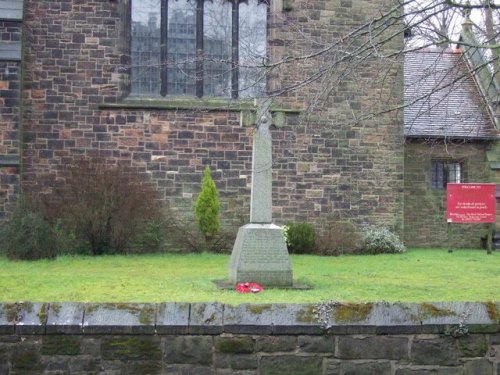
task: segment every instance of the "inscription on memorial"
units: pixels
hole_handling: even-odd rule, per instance
[[[288,258],[283,256],[282,252],[277,250],[277,244],[282,239],[278,237],[283,235],[275,230],[264,230],[254,229],[243,239],[243,246],[246,250],[241,257],[242,264],[255,263],[263,264],[263,266],[273,264],[273,265],[280,264],[288,265]]]

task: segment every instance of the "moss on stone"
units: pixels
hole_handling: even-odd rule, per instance
[[[43,303],[37,315],[38,315],[40,324],[43,325],[46,323],[47,319],[49,305],[47,303]]]
[[[489,302],[485,302],[484,304],[486,307],[488,315],[492,321],[496,321],[500,319],[500,313],[497,308],[495,303],[488,301]]]
[[[318,323],[316,314],[315,313],[315,307],[314,305],[310,305],[303,309],[297,312],[297,320],[298,322],[309,323]]]
[[[155,310],[153,306],[147,305],[140,310],[139,315],[139,321],[141,324],[148,325],[153,324],[155,320]]]
[[[77,336],[55,335],[57,336],[45,336],[43,337],[41,353],[44,355],[76,355],[80,354],[81,338]]]
[[[437,317],[456,316],[456,313],[448,309],[443,309],[439,308],[432,304],[428,303],[422,303],[420,306],[420,315],[421,319],[425,319],[433,317]]]
[[[141,324],[149,325],[154,323],[155,315],[155,310],[153,306],[148,305],[142,306],[133,304],[123,303],[104,303],[100,304],[88,304],[86,307],[86,313],[90,314],[96,311],[100,308],[108,310],[119,310],[126,311],[133,315],[137,316]]]
[[[356,322],[366,320],[370,314],[374,305],[370,303],[365,303],[363,304],[342,304],[336,307],[334,315],[337,322]]]
[[[249,313],[256,314],[261,314],[265,311],[267,311],[271,310],[272,306],[273,305],[267,304],[253,304],[247,306],[247,310]]]
[[[220,338],[216,343],[216,350],[221,353],[241,353],[239,354],[252,353],[254,350],[254,340],[250,337],[228,337],[226,338]]]
[[[23,309],[28,312],[31,313],[34,311],[34,304],[31,302],[22,302],[21,305],[22,309]]]
[[[14,322],[17,320],[18,312],[18,308],[17,304],[4,304],[3,307],[4,313],[8,322]]]
[[[50,306],[50,310],[56,314],[57,315],[59,315],[60,311],[62,307],[63,306],[59,303],[51,303]]]
[[[468,326],[468,332],[471,334],[495,334],[499,332],[500,332],[500,324],[474,324],[470,326]]]

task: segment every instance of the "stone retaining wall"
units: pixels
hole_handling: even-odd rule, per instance
[[[0,304],[0,374],[245,374],[310,374],[343,375],[351,374],[404,375],[431,374],[494,375],[500,373],[500,303],[406,304],[343,304],[335,303],[316,305],[241,305],[169,303],[159,304],[137,304],[20,303],[16,304]]]

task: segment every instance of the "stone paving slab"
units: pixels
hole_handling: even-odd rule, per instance
[[[49,305],[48,303],[37,303],[23,302],[17,304],[17,310],[16,333],[19,334],[41,334],[45,333],[45,329]]]
[[[70,334],[81,334],[83,331],[83,323],[85,308],[85,303],[51,303],[49,307],[46,328],[46,333],[49,334],[63,333]]]
[[[188,334],[189,330],[190,304],[186,303],[163,303],[158,306],[157,310],[156,331],[159,334]]]
[[[109,303],[101,304],[85,304],[85,313],[83,323],[83,334],[116,334],[155,333],[156,310],[157,306],[154,304],[131,304]]]
[[[190,305],[189,328],[189,334],[219,334],[223,332],[224,328],[223,322],[224,310],[224,305],[219,303],[195,303]]]
[[[272,321],[273,305],[267,304],[260,305],[256,304],[242,304],[237,306],[225,305],[224,314],[224,332],[238,334],[254,333],[257,334],[272,334]]]
[[[0,334],[55,334],[59,333],[74,334],[150,334],[213,335],[222,334],[321,335],[327,332],[340,335],[357,334],[447,334],[458,331],[465,326],[468,332],[499,334],[500,330],[500,302],[412,303],[366,303],[354,304],[333,302],[318,304],[242,304],[234,306],[217,303],[192,303],[131,304],[35,303],[0,303]]]
[[[315,306],[311,304],[273,304],[272,314],[273,332],[275,334],[321,334],[325,332],[321,324],[316,318],[314,308]]]
[[[16,304],[12,303],[4,303],[0,305],[0,334],[13,334],[15,331],[15,324],[17,320],[17,308]]]

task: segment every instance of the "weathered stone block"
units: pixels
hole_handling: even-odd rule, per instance
[[[493,374],[493,363],[486,359],[476,359],[478,360],[474,360],[466,362],[464,366],[465,370],[464,375],[486,375]]]
[[[15,331],[15,322],[17,319],[17,309],[15,304],[0,304],[0,334],[4,335],[5,334],[13,334]]]
[[[125,365],[122,365],[120,374],[127,375],[138,375],[136,374],[145,375],[156,375],[163,374],[162,369],[162,365],[161,361],[156,361],[140,360],[138,361],[127,361]]]
[[[314,311],[315,306],[311,304],[275,304],[273,307],[272,321],[274,334],[324,334],[325,332]]]
[[[458,367],[441,367],[433,366],[435,367],[423,366],[416,366],[414,367],[406,368],[402,368],[396,369],[395,375],[463,375],[464,371],[462,366]]]
[[[158,308],[156,327],[156,332],[159,334],[187,334],[189,325],[190,315],[190,305],[186,303],[161,303]]]
[[[297,338],[294,336],[260,336],[256,338],[256,351],[259,352],[268,352],[266,353],[281,352],[294,351],[297,345]]]
[[[460,357],[483,357],[487,354],[488,350],[488,343],[485,335],[474,334],[465,336],[458,339],[458,346],[460,353]]]
[[[208,365],[212,364],[212,337],[208,336],[167,336],[163,338],[164,358],[165,362],[169,364],[185,364]]]
[[[47,319],[46,330],[46,334],[59,333],[77,334],[82,332],[84,311],[85,306],[81,303],[66,303],[62,304],[56,303],[50,303]]]
[[[156,310],[156,306],[152,304],[134,304],[108,303],[106,304],[87,304],[85,307],[85,313],[83,325],[83,332],[87,334],[117,334],[121,333],[125,334],[138,333],[155,333]]]
[[[223,319],[224,305],[217,303],[195,303],[191,304],[189,322],[189,334],[218,334],[223,332]]]
[[[332,353],[335,351],[334,340],[334,336],[298,336],[298,345],[300,350],[304,352],[319,353]]]
[[[382,361],[380,362],[366,362],[362,363],[350,362],[346,362],[342,363],[341,367],[343,371],[342,374],[345,375],[392,375],[391,365],[389,361]]]
[[[224,353],[244,354],[249,353],[253,353],[255,350],[255,341],[252,337],[248,336],[225,336],[221,337],[215,337],[215,348],[217,352]]]
[[[325,375],[341,375],[341,367],[342,361],[338,360],[334,360],[328,359],[326,361],[325,359],[326,371]]]
[[[68,362],[69,368],[69,373],[72,374],[82,375],[91,374],[98,374],[101,368],[100,364],[101,360],[96,357],[82,356],[72,357]]]
[[[224,308],[224,332],[237,334],[240,333],[271,334],[272,330],[273,305],[240,304],[236,306],[226,305]]]
[[[159,337],[150,335],[146,336],[107,336],[102,339],[101,350],[103,359],[108,360],[118,360],[122,361],[129,360],[156,360],[160,361],[162,357],[161,350],[161,343]]]
[[[399,360],[408,358],[408,339],[405,337],[395,337],[371,336],[360,338],[361,337],[340,336],[338,344],[338,357],[348,359],[390,359]]]
[[[258,360],[256,355],[252,354],[225,354],[217,353],[215,357],[215,365],[218,373],[225,370],[232,374],[235,370],[256,370],[258,367]]]
[[[12,369],[12,373],[16,374],[33,373],[42,373],[43,371],[40,360],[42,359],[39,353],[39,349],[36,345],[30,344],[17,346],[16,350],[11,352],[10,361]]]
[[[171,375],[215,375],[215,371],[211,367],[195,366],[180,366],[177,365],[173,366],[167,366],[162,374]]]
[[[261,375],[275,375],[279,374],[296,375],[317,375],[322,373],[322,358],[314,357],[307,357],[287,355],[288,356],[266,356],[261,358],[260,365]]]
[[[47,335],[42,338],[42,342],[41,353],[44,355],[76,355],[80,354],[80,349],[82,338],[81,336],[66,335],[50,336]]]
[[[45,369],[44,373],[49,374],[66,374],[70,373],[70,370],[69,365],[67,360],[58,358],[56,357],[45,357],[42,361],[41,365]]]
[[[45,303],[36,303],[25,302],[17,304],[17,312],[16,333],[21,334],[38,334],[45,333],[45,329],[49,304]]]
[[[451,366],[458,364],[458,352],[455,339],[448,337],[443,338],[441,337],[430,337],[428,338],[417,338],[413,341],[411,349],[411,356],[410,361],[416,364]]]

